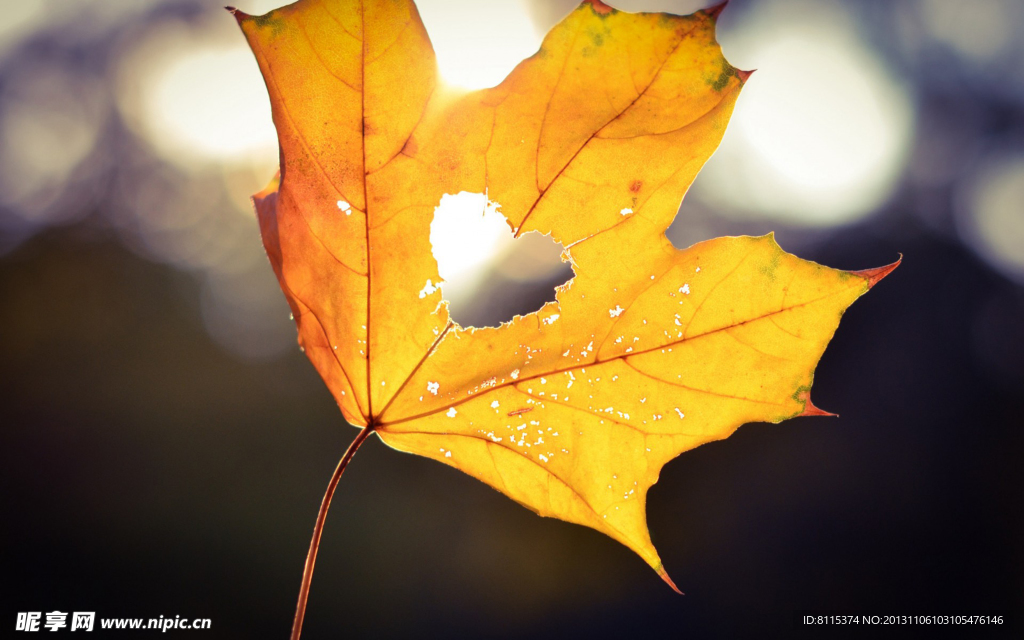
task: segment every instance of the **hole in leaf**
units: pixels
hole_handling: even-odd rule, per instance
[[[539,310],[545,303],[556,300],[554,288],[574,277],[571,267],[560,259],[564,247],[549,237],[531,231],[516,239],[507,220],[499,211],[500,205],[487,199],[485,194],[462,192],[456,195],[445,194],[435,212],[431,227],[430,240],[441,278],[442,295],[448,302],[452,319],[464,327],[497,326],[512,319],[516,315],[524,315]]]

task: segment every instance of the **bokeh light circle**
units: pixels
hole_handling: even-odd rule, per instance
[[[722,210],[811,226],[828,226],[850,222],[873,211],[888,197],[908,157],[913,122],[910,98],[888,68],[857,35],[842,9],[822,3],[806,10],[752,11],[736,30],[719,35],[734,65],[758,68],[743,90],[722,145],[695,186],[697,195]]]
[[[1024,284],[1024,153],[1011,154],[996,154],[980,161],[978,171],[958,189],[957,205],[957,228],[962,238],[986,261],[1009,277]]]
[[[246,163],[259,159],[276,161],[277,143],[268,96],[255,59],[232,20],[222,24],[198,27],[172,22],[160,25],[126,53],[119,68],[118,103],[129,125],[163,157],[180,166],[192,168],[197,162]]]

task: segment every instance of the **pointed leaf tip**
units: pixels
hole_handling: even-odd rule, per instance
[[[897,268],[902,263],[902,254],[900,254],[899,259],[895,262],[888,265],[876,268],[856,271],[850,271],[849,273],[868,279],[868,289],[872,288],[880,281]]]
[[[669,576],[663,567],[664,566],[658,566],[657,572],[661,579],[669,585],[674,591],[680,595],[685,595],[675,584]]]
[[[750,76],[757,70],[755,69],[745,71],[743,70],[737,70],[736,73],[739,78],[741,82],[745,83]]]
[[[228,5],[223,8],[232,14],[239,23],[251,16],[233,6]]]
[[[802,413],[800,413],[798,417],[809,416],[816,416],[839,417],[837,414],[823,410],[813,404],[809,396],[808,396]]]
[[[821,409],[814,405],[811,398],[809,389],[804,389],[795,397],[799,400],[804,402],[804,410],[794,417],[813,416],[821,416],[838,417],[838,415]]]
[[[728,4],[729,0],[725,0],[713,6],[703,10],[706,15],[713,20],[717,20],[718,17],[722,12]]]

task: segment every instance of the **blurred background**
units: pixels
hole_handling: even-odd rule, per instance
[[[719,19],[719,41],[735,67],[758,70],[748,82],[721,148],[698,177],[668,235],[680,248],[709,237],[774,232],[784,249],[837,268],[863,269],[905,258],[901,268],[850,309],[816,373],[815,403],[842,416],[744,427],[731,438],[688,453],[668,465],[649,497],[649,525],[667,568],[687,595],[680,599],[627,549],[591,530],[539,517],[453,469],[369,443],[347,471],[328,520],[310,601],[305,637],[790,637],[796,613],[810,611],[1004,615],[1003,627],[943,630],[957,637],[1021,637],[1024,591],[1024,45],[1024,5],[1016,0],[801,1],[734,0]],[[259,71],[231,16],[207,0],[0,0],[0,508],[0,627],[14,624],[15,611],[96,611],[100,617],[211,617],[216,638],[284,638],[289,630],[311,528],[327,479],[354,434],[296,344],[294,326],[262,248],[248,196],[268,182],[276,166],[276,139]],[[576,2],[571,0],[420,0],[445,81],[471,89],[495,85]],[[473,235],[476,253],[451,225],[437,241],[457,321],[482,327],[538,308],[570,274],[548,242],[511,248],[499,232]],[[689,0],[619,0],[620,9],[690,12],[703,6]],[[283,3],[270,0],[234,0],[241,10],[257,15]],[[899,637],[934,637],[934,631],[902,629]]]

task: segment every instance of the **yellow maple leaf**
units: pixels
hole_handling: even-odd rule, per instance
[[[267,82],[281,149],[281,177],[254,198],[266,249],[296,318],[300,343],[337,400],[346,419],[394,448],[436,459],[476,477],[540,514],[593,527],[633,549],[670,584],[646,527],[645,500],[663,465],[684,451],[727,436],[744,423],[822,413],[809,402],[813,370],[847,307],[894,267],[847,273],[808,262],[782,251],[772,236],[719,238],[677,251],[664,235],[693,179],[720,141],[747,74],[729,65],[714,38],[718,7],[686,16],[622,13],[596,0],[584,2],[545,37],[541,49],[492,89],[460,94],[440,84],[430,42],[412,0],[304,0],[258,18],[235,12]],[[442,195],[477,191],[500,203],[515,235],[538,230],[562,244],[576,276],[557,291],[557,301],[495,329],[462,328],[449,317],[429,239],[431,220]]]

